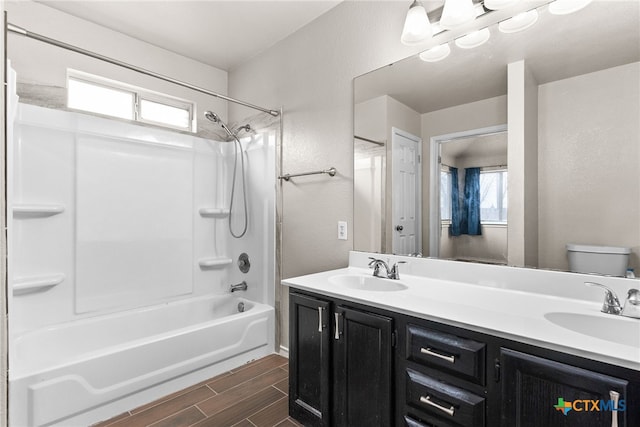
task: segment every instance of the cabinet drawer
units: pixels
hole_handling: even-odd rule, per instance
[[[439,420],[434,420],[431,418],[427,421],[420,419],[414,415],[408,414],[404,416],[404,427],[459,427],[459,425],[455,423],[451,422],[447,422]]]
[[[485,399],[461,388],[442,382],[407,368],[406,375],[406,394],[407,404],[428,414],[434,415],[455,425],[475,427],[483,427],[485,423]]]
[[[425,365],[441,368],[467,380],[481,385],[485,385],[485,344],[479,342],[438,331],[423,328],[409,323],[407,327],[407,359]]]
[[[404,416],[405,427],[433,427],[429,424],[426,424],[415,419],[409,416]]]

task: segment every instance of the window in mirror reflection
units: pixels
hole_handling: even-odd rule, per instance
[[[492,223],[507,224],[507,209],[508,205],[507,190],[507,169],[491,170],[481,170],[480,177],[480,188],[481,196],[480,209],[481,223]]]

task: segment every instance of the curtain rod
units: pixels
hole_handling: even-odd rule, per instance
[[[241,105],[267,113],[275,117],[279,116],[280,112],[276,110],[264,108],[214,92],[208,90],[152,71],[129,64],[119,60],[115,59],[72,45],[35,33],[29,31],[13,24],[7,22],[6,27],[6,31],[21,35],[36,40],[55,46],[91,57],[100,60],[149,76],[162,80],[199,92],[218,98]]]

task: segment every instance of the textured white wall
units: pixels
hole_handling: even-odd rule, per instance
[[[526,61],[522,60],[508,65],[508,156],[509,174],[508,179],[509,201],[508,221],[509,225],[508,242],[508,264],[515,266],[538,266],[538,257],[537,233],[538,227],[538,208],[537,189],[538,171],[537,164],[538,136],[537,130],[538,122],[538,104],[537,83],[527,66]]]
[[[339,172],[335,177],[319,176],[303,178],[282,184],[283,211],[282,216],[282,277],[290,277],[345,266],[348,262],[348,252],[352,247],[352,240],[337,240],[337,220],[346,220],[353,229],[353,78],[362,74],[418,52],[420,48],[409,48],[402,45],[399,38],[410,2],[346,1],[278,44],[229,73],[229,92],[232,96],[271,108],[280,106],[284,107],[283,128],[283,173],[305,172],[335,166]],[[283,327],[282,342],[286,347],[288,340],[286,298],[283,298]],[[248,115],[249,111],[241,107],[229,106],[230,116],[235,119]]]
[[[640,172],[640,104],[637,97],[640,92],[640,62],[626,65],[539,86],[539,266],[545,268],[569,269],[565,245],[571,243],[631,247],[633,252],[630,258],[631,267],[640,268],[639,256],[640,248],[640,194],[638,183]]]
[[[9,1],[6,5],[9,22],[33,32],[170,77],[223,94],[227,94],[227,76],[226,72],[95,24],[31,1]],[[172,95],[178,97],[195,101],[199,112],[209,109],[214,110],[225,119],[227,115],[227,102],[116,66],[18,35],[9,34],[7,52],[14,68],[18,73],[18,82],[60,87],[64,88],[66,84],[66,71],[67,67]]]
[[[7,275],[6,270],[6,242],[5,233],[2,234],[0,249],[0,255],[3,262],[0,262],[0,370],[0,426],[6,425],[7,411],[7,328],[6,279]],[[5,149],[0,154],[0,188],[5,188]],[[3,196],[0,200],[0,226],[4,230],[6,226],[6,201]],[[4,54],[4,34],[4,30],[0,34],[0,53]],[[4,101],[0,106],[0,117],[5,118]],[[5,139],[4,130],[5,126],[0,126],[0,137],[3,142]],[[4,15],[5,8],[4,1],[0,1],[0,14]],[[5,81],[4,71],[4,67],[0,67],[0,81]],[[0,95],[4,100],[5,90],[5,86],[0,87]]]

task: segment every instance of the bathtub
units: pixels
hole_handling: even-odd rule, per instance
[[[106,419],[257,358],[274,352],[275,318],[273,307],[239,298],[234,295],[216,295],[188,299],[145,308],[80,320],[32,331],[15,338],[11,354],[9,374],[10,426],[86,425]],[[244,312],[238,311],[239,302],[243,304]]]

